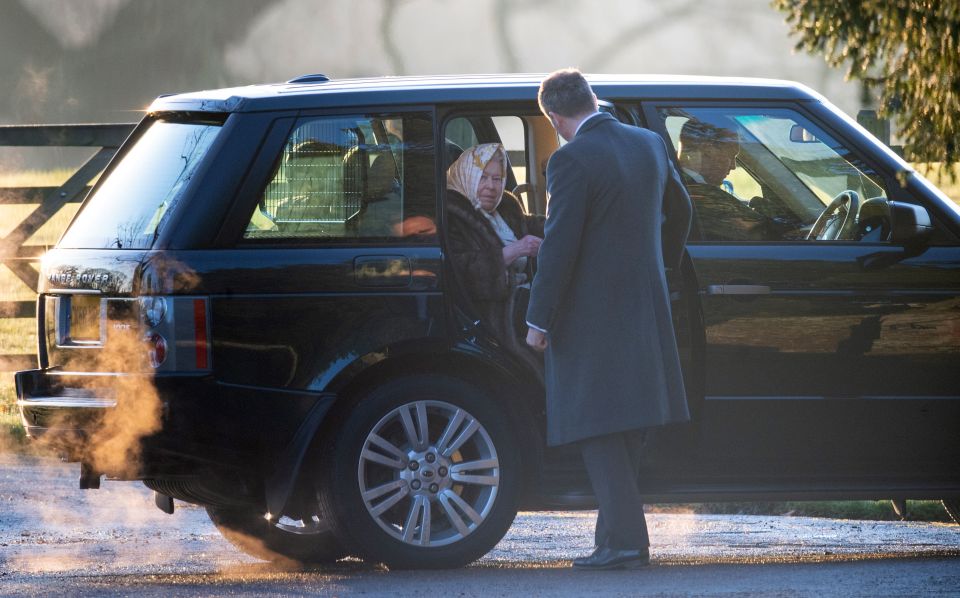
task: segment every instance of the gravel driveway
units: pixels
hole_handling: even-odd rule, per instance
[[[178,502],[174,516],[164,514],[154,506],[151,492],[138,483],[104,481],[100,490],[77,490],[78,465],[0,454],[0,595],[16,588],[27,593],[51,591],[79,582],[86,592],[94,579],[96,587],[108,589],[116,579],[121,586],[168,578],[183,580],[199,575],[205,584],[213,580],[260,580],[281,574],[272,566],[242,554],[219,535],[202,509]],[[960,526],[920,522],[868,522],[803,517],[729,516],[730,515],[648,514],[655,568],[702,572],[704,567],[720,567],[729,577],[730,566],[761,566],[768,573],[775,564],[906,563],[910,558],[930,568],[934,563],[947,563],[946,582],[929,572],[923,574],[937,583],[958,582],[951,590],[960,593]],[[460,590],[469,571],[546,569],[568,572],[569,560],[590,550],[595,512],[520,513],[508,535],[480,562],[461,572],[429,572],[440,579],[458,575]],[[370,575],[383,575],[385,571],[347,560],[334,569],[341,579],[344,575],[360,583]],[[546,588],[534,580],[528,593],[538,594]],[[417,572],[389,573],[416,581]],[[864,574],[878,584],[876,574]]]

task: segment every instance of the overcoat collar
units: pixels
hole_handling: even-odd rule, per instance
[[[446,192],[447,210],[456,213],[464,223],[471,223],[472,227],[488,238],[494,246],[502,246],[503,244],[489,220],[482,215],[479,210],[473,207],[470,201],[458,191],[448,188]],[[527,231],[524,224],[522,207],[519,200],[509,192],[504,192],[497,210],[518,238],[522,237]]]
[[[602,113],[598,116],[592,117],[583,124],[578,132],[577,131],[576,138],[595,128],[601,123],[616,120],[610,113]]]

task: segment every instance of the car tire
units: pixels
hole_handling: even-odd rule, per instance
[[[230,543],[251,556],[276,563],[295,562],[303,564],[322,564],[334,562],[346,554],[328,527],[317,518],[313,518],[305,526],[302,521],[295,522],[282,518],[275,522],[268,521],[263,514],[251,509],[223,508],[208,506],[206,510],[209,517],[219,531]]]
[[[390,380],[357,398],[335,422],[336,426],[326,437],[321,459],[320,488],[318,495],[336,536],[355,556],[396,569],[438,569],[464,566],[485,554],[504,536],[516,514],[522,480],[517,427],[506,408],[476,386],[448,376],[423,375]]]
[[[960,499],[945,499],[941,501],[944,508],[949,516],[955,524],[960,524]]]

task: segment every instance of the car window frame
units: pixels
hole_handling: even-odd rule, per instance
[[[522,117],[528,114],[514,111],[507,112],[503,109],[491,108],[479,108],[474,109],[469,106],[456,106],[448,110],[443,111],[443,115],[438,124],[438,133],[442,141],[446,141],[445,132],[450,122],[458,118],[464,118],[470,122],[473,127],[479,143],[503,143],[495,124],[491,121],[485,122],[478,129],[476,119],[491,119],[495,117]],[[528,138],[529,130],[526,121],[520,118],[524,131],[525,168],[527,179],[529,181],[529,153]],[[516,185],[516,178],[512,172],[507,172],[507,190],[511,192]],[[446,169],[449,165],[439,164],[445,187]],[[496,137],[495,141],[489,140]],[[489,136],[490,139],[482,138]]]
[[[438,132],[436,107],[431,104],[402,104],[389,106],[379,105],[342,106],[327,108],[314,108],[278,114],[264,142],[260,147],[256,158],[237,200],[231,209],[229,226],[225,226],[217,241],[219,246],[240,249],[351,247],[379,248],[384,247],[435,247],[440,245],[439,233],[430,241],[412,241],[403,237],[389,238],[361,238],[315,237],[260,239],[244,238],[244,232],[264,190],[275,174],[279,161],[283,159],[283,149],[297,125],[307,119],[376,115],[389,116],[401,116],[407,114],[425,114],[431,119],[431,133],[436,147]],[[442,195],[435,182],[434,208],[438,225],[440,221],[440,204]],[[438,161],[436,148],[433,157],[433,172],[437,170]]]
[[[525,174],[527,183],[533,179],[531,169],[535,166],[530,162],[530,126],[523,117],[531,116],[545,118],[534,98],[531,100],[515,100],[482,104],[473,104],[464,102],[456,103],[437,103],[438,112],[437,127],[439,142],[443,142],[446,127],[451,120],[458,118],[490,118],[500,116],[520,117],[524,127]],[[442,192],[446,191],[446,168],[438,168],[438,177],[442,182]],[[508,185],[506,190],[512,192],[516,185],[516,180],[512,172],[508,174]],[[446,231],[445,208],[441,220],[442,231]],[[487,133],[499,135],[492,122]],[[441,205],[445,194],[441,193]],[[481,139],[477,139],[481,143],[488,142]]]
[[[640,100],[636,98],[600,98],[600,100],[605,102],[609,105],[611,109],[610,113],[622,123],[640,128],[647,128],[643,114],[640,108]]]
[[[262,192],[274,173],[283,148],[297,121],[298,111],[277,112],[268,127],[265,135],[254,152],[255,156],[252,161],[245,177],[212,243],[213,248],[240,248],[244,232]]]
[[[901,197],[907,194],[897,180],[895,174],[861,148],[862,144],[844,132],[843,127],[838,127],[833,114],[828,111],[819,112],[809,109],[817,100],[746,100],[742,101],[676,98],[668,100],[657,99],[640,102],[640,110],[650,129],[658,133],[664,139],[675,167],[680,168],[677,150],[666,128],[665,120],[659,114],[660,108],[710,108],[748,110],[786,109],[795,111],[831,136],[865,166],[873,170],[882,182],[889,201],[901,201],[918,204],[911,194],[909,198]],[[812,243],[808,240],[707,240],[689,240],[689,243],[708,245],[772,245],[783,244],[794,245]],[[819,240],[812,242],[818,245],[831,244],[874,244],[886,246],[895,245],[894,241],[869,242],[849,240]]]

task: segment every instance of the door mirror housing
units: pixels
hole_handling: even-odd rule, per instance
[[[898,244],[909,245],[926,243],[932,235],[934,230],[929,213],[924,207],[918,205],[894,201],[889,201],[892,224],[892,241]]]

